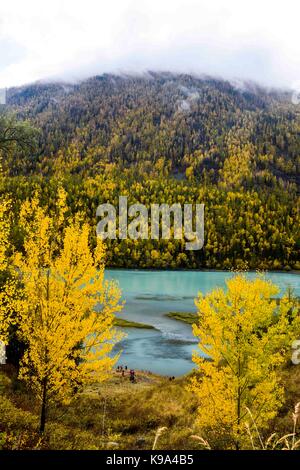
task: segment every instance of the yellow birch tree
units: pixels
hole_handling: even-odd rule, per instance
[[[202,430],[218,439],[225,441],[229,447],[242,448],[246,433],[246,423],[250,420],[247,408],[249,409],[258,428],[263,430],[270,420],[275,417],[283,401],[284,390],[278,372],[290,353],[292,341],[299,335],[299,318],[297,308],[288,298],[284,298],[278,303],[274,298],[278,293],[278,288],[270,282],[259,276],[250,281],[245,275],[236,275],[227,282],[227,290],[215,289],[204,298],[200,293],[196,303],[200,322],[193,326],[194,335],[199,338],[199,348],[202,354],[194,354],[193,359],[199,370],[199,376],[192,379],[190,387],[197,395],[199,402],[197,421]]]
[[[41,403],[40,422],[40,431],[44,432],[48,405],[52,401],[68,403],[74,394],[88,383],[105,380],[118,357],[110,354],[115,344],[121,336],[113,326],[115,313],[122,308],[120,301],[120,291],[116,283],[104,280],[104,248],[100,239],[94,251],[90,246],[90,228],[78,218],[67,220],[64,191],[60,190],[57,204],[58,210],[53,216],[47,215],[36,197],[22,205],[20,216],[20,225],[24,235],[24,252],[15,255],[15,264],[19,272],[22,285],[21,295],[18,301],[18,310],[20,317],[19,331],[21,340],[26,344],[26,350],[20,365],[20,378],[26,381],[33,390]]]
[[[0,343],[6,346],[8,343],[10,328],[16,321],[16,317],[14,314],[14,307],[17,290],[17,281],[16,274],[11,264],[11,250],[9,238],[10,238],[10,226],[9,213],[11,201],[6,198],[0,201]]]

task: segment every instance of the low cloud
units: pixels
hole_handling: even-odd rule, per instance
[[[140,73],[149,70],[165,70],[188,73],[213,75],[230,79],[251,79],[266,85],[291,87],[300,81],[300,30],[298,26],[300,7],[298,0],[287,0],[283,2],[263,2],[256,0],[247,3],[236,0],[210,0],[117,0],[88,0],[84,2],[76,0],[26,0],[11,0],[0,4],[0,87],[19,85],[41,79],[77,80],[106,72],[131,72]]]

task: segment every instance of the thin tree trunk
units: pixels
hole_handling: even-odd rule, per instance
[[[46,420],[46,416],[47,394],[47,381],[46,377],[43,381],[42,401],[41,411],[40,420],[40,433],[44,433],[45,429]]]
[[[238,387],[238,391],[237,408],[237,419],[238,427],[237,434],[238,438],[236,442],[236,450],[240,450],[240,441],[239,437],[240,433],[240,428],[241,410],[241,400],[240,387]]]
[[[42,401],[40,419],[40,433],[44,433],[45,430],[47,406],[47,376],[43,378],[42,385]],[[50,271],[48,268],[47,273],[47,289],[46,294],[47,302],[49,302],[49,283]],[[45,353],[44,360],[47,365],[48,362],[48,354],[47,345],[45,348]]]
[[[236,450],[240,450],[240,433],[241,413],[241,388],[240,384],[241,376],[241,372],[240,351],[239,347],[240,333],[240,326],[238,326],[238,332],[236,336],[238,349],[238,368],[237,373],[239,386],[238,384],[237,410],[237,427],[238,425],[237,432],[237,440],[235,446],[236,446]]]

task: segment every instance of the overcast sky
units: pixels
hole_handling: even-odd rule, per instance
[[[0,0],[0,87],[18,85],[42,79],[54,79],[75,80],[106,72],[142,72],[148,70],[164,70],[220,76],[227,78],[251,79],[268,85],[300,88],[300,0],[270,1],[266,0],[100,0]]]

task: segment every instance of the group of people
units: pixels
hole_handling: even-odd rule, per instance
[[[122,377],[125,377],[125,374],[128,374],[128,369],[127,365],[123,366],[124,365],[118,365],[116,371],[117,373],[121,373]],[[131,383],[135,383],[136,381],[135,371],[134,369],[130,369],[129,372],[129,378]]]

